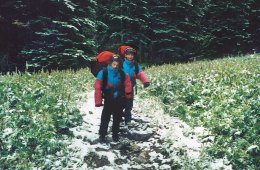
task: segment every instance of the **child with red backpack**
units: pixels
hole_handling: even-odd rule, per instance
[[[134,58],[136,55],[136,50],[130,46],[121,46],[118,48],[118,52],[124,59],[122,66],[123,71],[130,76],[131,83],[132,87],[136,86],[136,79],[139,79],[142,83],[144,88],[148,87],[150,84],[150,82],[148,78],[142,69],[139,65],[134,59]],[[126,125],[130,125],[132,117],[131,111],[133,107],[133,98],[127,98],[125,102],[125,114],[124,112],[125,119],[125,123]]]
[[[119,141],[119,134],[118,136],[119,130],[121,117],[123,113],[123,101],[124,103],[123,97],[124,97],[130,100],[133,97],[132,92],[132,88],[130,79],[128,75],[118,68],[119,66],[120,58],[114,54],[110,52],[106,52],[101,55],[106,55],[108,59],[107,63],[109,63],[108,66],[99,71],[96,78],[95,85],[95,106],[98,107],[102,106],[102,96],[104,99],[104,106],[101,117],[101,122],[99,132],[100,138],[100,142],[106,142],[106,138],[108,126],[110,119],[111,115],[113,115],[112,136],[114,141]]]

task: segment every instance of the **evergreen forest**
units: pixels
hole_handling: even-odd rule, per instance
[[[89,62],[99,51],[108,50],[116,52],[118,47],[123,44],[133,45],[138,51],[138,61],[155,64],[184,62],[202,59],[211,59],[218,58],[229,55],[238,55],[259,52],[260,28],[260,4],[255,0],[231,0],[227,1],[213,0],[120,0],[116,1],[90,0],[39,0],[35,1],[31,0],[0,0],[0,72],[24,71],[76,69],[87,67]]]

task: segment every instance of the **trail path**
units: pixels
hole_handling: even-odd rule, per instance
[[[70,156],[67,169],[76,169],[89,170],[94,169],[107,170],[114,169],[145,170],[149,169],[151,170],[164,169],[164,170],[189,168],[194,169],[193,167],[200,167],[204,169],[231,169],[231,166],[227,165],[227,161],[224,159],[211,160],[209,156],[202,154],[203,146],[210,144],[214,138],[204,129],[200,127],[194,129],[190,128],[187,124],[175,117],[171,117],[164,113],[162,108],[155,101],[150,99],[142,100],[136,96],[133,111],[133,125],[127,129],[121,124],[120,141],[116,143],[112,141],[111,132],[111,128],[112,120],[109,125],[108,143],[104,144],[99,143],[98,138],[98,132],[102,108],[94,107],[94,91],[87,94],[87,101],[81,103],[79,107],[83,117],[84,121],[82,125],[71,129],[76,137],[69,144]]]

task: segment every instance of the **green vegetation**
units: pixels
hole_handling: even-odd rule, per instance
[[[151,86],[143,94],[144,96],[151,95],[159,97],[164,105],[166,111],[173,116],[177,116],[194,126],[201,125],[211,130],[215,137],[214,145],[207,149],[209,153],[216,157],[222,157],[226,155],[233,165],[234,169],[257,169],[260,165],[260,115],[260,92],[259,88],[260,78],[260,55],[250,55],[250,56],[231,58],[227,58],[219,60],[194,62],[194,63],[158,66],[148,68],[146,71],[151,79]]]
[[[225,58],[220,60],[202,61],[184,64],[153,66],[145,70],[152,82],[150,87],[143,91],[138,91],[143,97],[152,96],[158,97],[162,102],[166,111],[173,116],[177,116],[188,122],[193,126],[203,126],[209,129],[215,137],[213,145],[208,148],[208,153],[215,157],[223,157],[225,154],[231,162],[234,169],[256,169],[259,167],[260,153],[260,120],[259,116],[260,100],[259,86],[260,78],[260,55],[255,54],[242,57]],[[73,136],[68,129],[82,123],[82,118],[79,113],[76,102],[82,98],[79,94],[87,91],[92,88],[94,78],[87,69],[76,71],[65,71],[48,73],[44,72],[36,74],[26,73],[2,76],[0,78],[0,118],[1,122],[0,127],[0,169],[29,169],[33,167],[42,167],[48,169],[53,165],[56,160],[62,161],[63,166],[66,166],[67,154],[68,152],[62,141]]]
[[[32,74],[28,73],[0,76],[0,155],[0,169],[30,169],[33,167],[43,167],[49,169],[49,167],[55,159],[63,160],[62,164],[66,165],[66,158],[62,159],[56,155],[66,156],[67,151],[62,142],[63,139],[66,139],[72,136],[72,135],[68,128],[78,125],[82,122],[82,118],[78,109],[76,101],[79,100],[79,93],[87,91],[92,83],[91,81],[89,70],[80,70],[76,72],[68,71],[46,73]],[[49,163],[45,160],[49,159]]]

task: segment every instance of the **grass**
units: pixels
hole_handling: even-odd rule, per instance
[[[209,129],[216,136],[213,145],[208,149],[208,153],[216,157],[221,157],[226,156],[231,162],[234,169],[257,169],[260,165],[260,151],[259,147],[260,139],[260,118],[259,114],[260,102],[259,88],[260,58],[259,54],[250,56],[227,58],[218,60],[208,61],[201,61],[185,64],[154,66],[147,68],[145,71],[151,79],[151,86],[145,90],[138,93],[143,97],[150,96],[154,96],[160,99],[163,104],[166,111],[173,116],[177,116],[184,120],[193,126],[203,126]],[[76,126],[81,123],[82,118],[77,107],[77,102],[81,96],[80,94],[92,89],[94,78],[88,70],[84,69],[76,72],[70,71],[55,71],[51,73],[46,73],[32,74],[28,73],[0,76],[0,169],[31,169],[34,167],[39,167],[50,170],[56,160],[61,160],[64,167],[66,166],[66,155],[68,151],[62,140],[69,139],[72,135],[68,128]]]
[[[212,61],[201,61],[185,64],[156,66],[146,69],[146,72],[151,79],[151,85],[147,90],[143,92],[142,96],[157,96],[162,102],[166,111],[173,116],[178,116],[193,126],[203,126],[209,129],[216,137],[213,146],[208,148],[208,152],[215,157],[220,157],[227,156],[235,169],[257,169],[260,165],[260,151],[259,147],[260,141],[260,110],[260,95],[259,91],[260,75],[260,55],[249,55],[251,56],[226,58]]]
[[[75,103],[78,99],[78,94],[87,91],[92,83],[93,79],[88,70],[81,70],[76,72],[70,71],[55,71],[51,73],[44,73],[44,72],[37,74],[26,73],[1,76],[0,79],[0,122],[0,169],[30,169],[33,167],[41,167],[49,169],[52,165],[46,162],[47,157],[52,163],[57,159],[61,159],[55,155],[59,153],[64,156],[66,155],[66,148],[63,143],[62,140],[72,137],[72,135],[68,128],[81,124],[82,120],[80,113]],[[66,166],[66,159],[63,159],[63,165]]]

